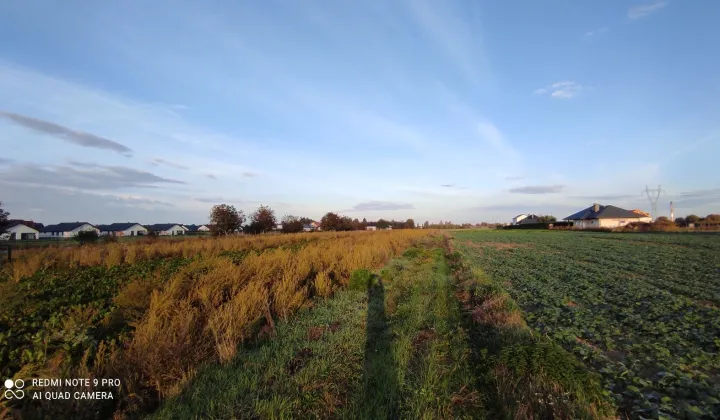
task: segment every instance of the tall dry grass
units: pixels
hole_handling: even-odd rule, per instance
[[[244,238],[221,238],[216,245],[209,241],[185,242],[188,246],[204,249],[203,258],[194,260],[165,281],[152,277],[139,278],[125,285],[114,300],[119,316],[134,326],[134,332],[99,360],[112,360],[112,374],[125,380],[123,408],[140,413],[162,399],[179,393],[201,365],[208,363],[227,363],[235,357],[242,343],[256,338],[261,330],[271,334],[275,319],[289,317],[300,308],[309,305],[314,296],[327,297],[346,284],[352,272],[360,268],[377,268],[428,232],[409,231],[365,232],[311,235],[315,239],[302,248],[276,247],[268,249],[268,244],[291,243],[306,239],[309,235],[294,235],[258,239],[256,244]],[[224,250],[257,249],[266,248],[263,253],[250,253],[237,265],[231,259],[217,254]],[[145,253],[149,250],[167,252],[166,248],[136,247],[128,249]]]
[[[192,238],[180,240],[144,240],[135,242],[90,244],[77,247],[55,247],[22,249],[13,252],[14,259],[5,269],[11,270],[11,277],[16,281],[44,269],[70,269],[83,266],[103,265],[110,267],[124,263],[131,264],[158,258],[175,257],[189,257],[200,254],[205,255],[218,255],[227,251],[259,251],[269,248],[284,246],[291,246],[307,242],[311,243],[322,240],[348,237],[354,235],[366,235],[370,232],[325,232],[325,233],[278,235],[244,236],[233,236],[214,238]]]

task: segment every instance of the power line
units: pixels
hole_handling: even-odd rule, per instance
[[[664,191],[659,184],[657,189],[651,189],[646,185],[645,189],[642,193],[647,196],[651,204],[652,211],[651,212],[651,216],[652,220],[655,220],[657,213],[657,203],[660,196]]]

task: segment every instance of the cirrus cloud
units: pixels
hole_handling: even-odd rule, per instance
[[[10,112],[4,111],[0,111],[0,117],[21,126],[39,133],[47,134],[74,144],[85,147],[110,150],[128,156],[132,156],[132,150],[126,146],[112,140],[93,134],[73,129],[51,122]]]
[[[558,99],[569,99],[578,95],[585,88],[580,84],[573,81],[560,81],[551,85],[535,90],[534,93],[538,95],[548,95],[551,97]]]
[[[411,210],[415,209],[414,205],[409,203],[403,203],[387,201],[368,201],[356,205],[349,209],[343,210],[347,212],[358,211],[381,211],[404,210]]]
[[[522,187],[512,188],[508,190],[510,193],[523,194],[553,194],[562,192],[565,187],[562,185],[552,185],[550,186],[526,186]]]

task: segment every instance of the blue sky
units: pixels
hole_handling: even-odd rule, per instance
[[[269,204],[279,213],[319,218],[329,210],[355,217],[467,222],[504,221],[521,212],[548,213],[562,218],[595,202],[650,210],[640,191],[647,185],[664,187],[659,209],[666,214],[673,199],[679,214],[706,214],[720,210],[720,184],[716,164],[720,151],[720,57],[717,53],[719,1],[429,1],[211,1],[33,2],[9,0],[0,6],[0,143],[0,199],[14,217],[51,222],[86,220],[92,222],[204,222],[212,204],[231,203],[249,213],[260,204]]]

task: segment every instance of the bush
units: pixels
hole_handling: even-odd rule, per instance
[[[73,238],[81,244],[90,243],[94,243],[98,241],[99,237],[98,232],[94,230],[88,231],[81,231],[76,234]]]
[[[372,284],[374,277],[373,273],[370,270],[363,268],[354,271],[351,275],[349,281],[348,288],[352,290],[359,290],[363,291],[369,289]]]
[[[109,234],[102,236],[102,242],[105,243],[114,243],[118,242],[118,239],[115,235]]]

